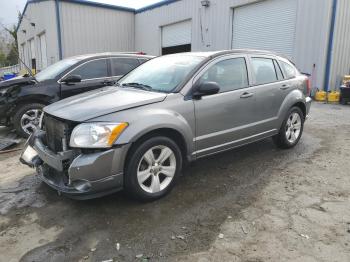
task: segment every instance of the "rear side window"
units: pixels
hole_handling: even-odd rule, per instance
[[[253,71],[255,75],[256,85],[260,85],[275,82],[278,80],[277,77],[274,64],[272,59],[266,58],[252,58],[252,63]]]
[[[122,76],[128,73],[132,70],[140,65],[138,59],[128,58],[113,58],[111,59],[112,71],[112,76]]]
[[[281,66],[284,73],[286,79],[290,79],[296,77],[296,71],[295,67],[291,65],[288,63],[281,61],[280,62]]]
[[[243,88],[248,87],[248,80],[246,62],[244,58],[234,58],[230,59],[218,62],[218,63],[210,67],[199,80],[201,82],[216,82],[220,87],[220,93],[231,91]]]
[[[283,80],[284,78],[280,67],[276,60],[273,60],[273,61],[277,75],[278,80]]]
[[[108,76],[107,61],[106,59],[101,59],[97,60],[94,60],[86,63],[77,68],[69,74],[72,75],[80,75],[83,81],[84,80],[107,77]]]

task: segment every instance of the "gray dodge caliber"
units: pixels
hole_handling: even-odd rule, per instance
[[[45,107],[41,125],[28,140],[21,157],[21,162],[36,168],[39,177],[50,186],[68,196],[80,199],[92,198],[108,194],[124,188],[134,197],[144,200],[152,200],[162,197],[172,189],[179,176],[184,163],[270,137],[280,148],[293,148],[302,136],[304,122],[309,112],[311,101],[309,97],[310,86],[309,79],[298,71],[289,60],[269,52],[252,50],[232,50],[206,53],[186,53],[163,56],[146,62],[122,78],[117,85],[103,88],[66,99]]]

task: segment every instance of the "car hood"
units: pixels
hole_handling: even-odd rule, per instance
[[[20,76],[7,80],[0,82],[0,90],[3,89],[10,87],[14,85],[22,84],[26,84],[33,83],[31,82],[35,79],[32,77],[27,77]]]
[[[137,89],[123,88],[112,86],[99,89],[68,98],[55,103],[44,108],[44,112],[59,118],[79,122],[86,121],[90,119],[111,113],[127,109],[163,101],[166,97],[165,93],[151,92]]]

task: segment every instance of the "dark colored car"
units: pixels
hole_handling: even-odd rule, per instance
[[[40,72],[34,77],[19,77],[6,81],[0,83],[0,125],[10,126],[14,126],[18,134],[24,137],[28,136],[32,133],[39,123],[40,118],[42,114],[42,108],[47,105],[68,97],[99,88],[112,85],[121,77],[152,57],[143,55],[120,53],[99,53],[101,54],[82,55],[64,59],[52,65]]]

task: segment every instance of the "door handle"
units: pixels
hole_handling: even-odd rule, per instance
[[[289,88],[291,86],[287,84],[283,84],[280,88],[281,90],[285,90]]]
[[[239,97],[242,98],[248,98],[253,96],[255,94],[251,93],[245,92]]]

